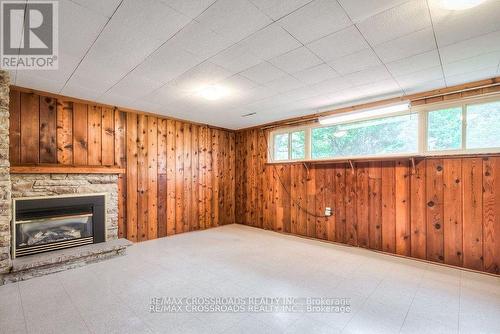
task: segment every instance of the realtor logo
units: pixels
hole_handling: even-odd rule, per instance
[[[58,69],[58,36],[57,32],[58,22],[58,5],[57,1],[1,1],[1,55],[0,68],[13,70],[20,69],[30,69],[53,70]]]

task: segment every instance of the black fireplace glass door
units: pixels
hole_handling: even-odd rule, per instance
[[[70,216],[54,217],[41,218],[32,220],[20,221],[16,223],[16,246],[18,249],[35,246],[89,237],[93,237],[93,232],[92,213],[87,214],[75,215]]]

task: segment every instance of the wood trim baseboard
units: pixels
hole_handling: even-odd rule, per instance
[[[125,169],[118,166],[83,166],[61,165],[24,165],[20,166],[10,166],[10,174],[125,174]]]

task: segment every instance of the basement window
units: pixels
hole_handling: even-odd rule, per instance
[[[315,124],[275,130],[270,133],[270,162],[336,160],[388,157],[401,157],[464,154],[500,153],[500,97],[482,97],[448,103],[423,105],[401,112],[397,112],[382,116],[374,116],[332,125]]]

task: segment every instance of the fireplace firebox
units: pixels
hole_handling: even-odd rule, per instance
[[[24,198],[14,199],[13,233],[12,238],[13,242],[12,253],[12,258],[43,252],[101,242],[105,242],[105,194],[93,194],[92,195],[60,196],[37,198]]]

